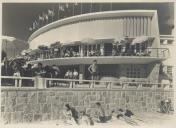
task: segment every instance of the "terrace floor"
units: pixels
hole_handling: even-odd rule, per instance
[[[133,126],[123,121],[117,119],[113,119],[113,120],[106,123],[95,123],[95,125],[94,126],[90,126],[80,125],[79,126],[75,124],[76,125],[66,125],[62,123],[63,122],[57,120],[49,121],[44,121],[39,123],[21,124],[11,124],[5,125],[1,128],[11,128],[11,127],[15,128],[19,128],[26,127],[26,128],[30,127],[35,128],[44,127],[49,128],[47,127],[54,128],[59,128],[63,127],[70,128],[74,128],[72,127],[79,128],[79,127],[82,128],[88,127],[95,128],[101,128],[99,127],[108,128],[110,127],[115,128],[136,128],[134,127],[141,128],[175,128],[176,126],[176,115],[171,114],[153,113],[148,113],[144,112],[146,113],[137,113],[135,114],[141,117],[141,119],[145,122],[137,123],[140,125],[136,126]]]

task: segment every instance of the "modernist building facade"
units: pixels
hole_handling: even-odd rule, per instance
[[[58,44],[59,47],[55,51],[58,55],[54,57],[50,57],[50,51],[45,50],[39,53],[37,53],[38,57],[29,61],[29,63],[35,64],[40,62],[44,65],[57,65],[61,67],[61,71],[63,75],[68,69],[76,68],[79,72],[79,79],[90,79],[90,75],[87,68],[91,64],[93,60],[97,60],[98,64],[99,72],[99,79],[112,77],[117,80],[124,81],[149,82],[155,83],[159,83],[160,64],[170,56],[168,48],[161,47],[160,42],[160,37],[158,23],[157,10],[122,10],[120,11],[112,11],[98,12],[79,15],[66,18],[53,22],[39,29],[32,34],[29,38],[29,47],[34,51],[40,46],[43,45],[49,46],[53,44],[53,43]],[[67,55],[66,56],[67,52],[73,51],[74,55]],[[36,55],[36,52],[30,54],[32,55]]]

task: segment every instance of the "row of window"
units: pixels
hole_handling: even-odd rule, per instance
[[[142,78],[146,76],[146,72],[143,71],[142,68],[136,65],[130,65],[130,67],[126,68],[126,76],[129,78]]]

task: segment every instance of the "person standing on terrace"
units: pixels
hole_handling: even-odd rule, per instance
[[[39,77],[44,77],[45,73],[45,71],[44,71],[42,63],[38,63],[38,66],[35,70],[35,75]]]
[[[97,78],[98,71],[97,60],[94,60],[92,64],[88,67],[88,70],[92,76],[92,78],[91,78],[93,81],[93,86],[95,83],[95,81]]]

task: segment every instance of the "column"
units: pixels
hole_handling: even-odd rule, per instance
[[[84,79],[85,71],[85,65],[81,64],[80,66],[79,64],[79,80],[83,80]],[[84,83],[80,81],[79,81],[80,84]]]
[[[103,56],[104,56],[104,43],[101,43],[100,46],[100,55]]]
[[[84,45],[82,43],[79,47],[80,56],[83,57],[84,55]]]

